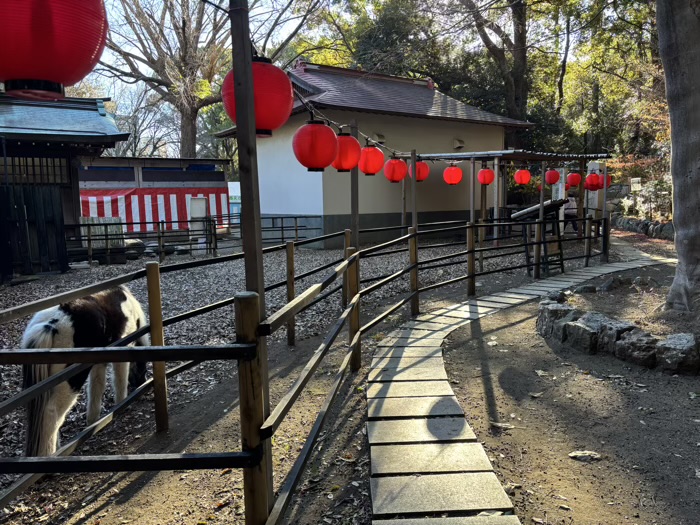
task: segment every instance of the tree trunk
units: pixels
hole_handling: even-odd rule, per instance
[[[678,259],[675,277],[667,298],[667,304],[676,309],[692,310],[700,293],[700,192],[698,188],[700,181],[700,84],[700,0],[657,0],[657,19],[660,52],[666,79],[666,94],[670,113],[672,150],[671,167],[673,186],[673,219],[675,231],[675,243]]]
[[[185,108],[180,110],[180,154],[181,158],[196,158],[197,119],[197,115],[198,111],[195,109]]]

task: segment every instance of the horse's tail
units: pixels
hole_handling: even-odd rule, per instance
[[[27,404],[27,424],[25,444],[25,456],[38,456],[42,429],[42,420],[50,395],[50,390],[42,393]],[[54,338],[57,329],[52,325],[35,318],[31,321],[22,338],[21,347],[26,349],[37,348],[53,348]],[[38,364],[30,365],[24,364],[23,369],[23,389],[27,389],[36,384],[50,377],[50,364]]]

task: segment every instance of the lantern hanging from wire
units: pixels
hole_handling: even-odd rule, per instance
[[[456,185],[460,183],[462,179],[463,175],[462,170],[458,167],[453,165],[446,168],[443,173],[443,178],[445,182],[449,185]]]
[[[560,178],[560,174],[557,170],[551,169],[545,172],[545,183],[549,185],[553,185],[559,182]]]
[[[291,81],[284,71],[271,63],[269,59],[254,56],[252,65],[254,110],[257,136],[262,137],[268,137],[272,135],[272,131],[279,129],[289,120],[293,106],[293,91]],[[233,122],[236,122],[235,86],[233,72],[231,70],[224,79],[221,93],[225,111]]]
[[[612,184],[612,177],[613,176],[600,174],[599,176],[598,187],[599,189],[603,189],[604,187],[608,187],[609,189],[611,182]]]
[[[590,191],[598,191],[599,178],[598,174],[594,173],[590,173],[585,179],[584,188]]]
[[[366,147],[362,148],[359,163],[359,168],[366,176],[372,176],[382,170],[385,160],[384,155],[380,148],[379,148],[374,145],[367,145]]]
[[[361,153],[361,147],[359,141],[347,133],[340,133],[337,135],[338,145],[338,153],[332,165],[338,172],[349,172],[358,165]]]
[[[398,159],[392,158],[385,163],[384,170],[384,174],[387,179],[388,180],[393,183],[397,183],[403,180],[406,176],[408,172],[408,166],[405,161]]]
[[[518,169],[514,175],[514,179],[515,183],[521,185],[525,185],[529,183],[531,179],[531,174],[529,170],[525,169]]]
[[[426,162],[422,161],[418,161],[416,164],[417,174],[416,178],[416,182],[421,182],[427,179],[430,173],[430,167]],[[413,177],[413,167],[412,164],[409,168],[409,177]]]
[[[570,188],[571,187],[569,183],[565,183],[565,191],[568,192]]]
[[[483,185],[490,185],[495,179],[495,174],[493,170],[489,168],[482,168],[477,175],[478,181]]]
[[[570,186],[574,186],[574,187],[578,186],[581,182],[582,178],[580,174],[576,172],[573,172],[568,174],[567,178],[567,182]]]
[[[0,82],[4,83],[6,94],[14,97],[35,100],[55,100],[64,98],[64,87],[78,83],[89,74],[98,63],[105,46],[108,29],[105,7],[102,0],[47,0],[41,1],[0,1]]]
[[[333,163],[337,156],[338,150],[338,140],[335,133],[325,122],[316,120],[311,120],[297,130],[293,138],[292,147],[297,160],[311,172],[317,172],[322,171]]]

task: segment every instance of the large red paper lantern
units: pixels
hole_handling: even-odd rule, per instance
[[[416,164],[417,172],[416,182],[421,182],[427,179],[430,173],[430,167],[426,162],[422,161],[418,161]],[[409,176],[412,177],[413,175],[413,166],[409,166]]]
[[[598,188],[602,190],[605,186],[609,188],[612,181],[612,176],[609,175],[605,176],[602,174],[597,178],[599,179],[598,184]]]
[[[591,191],[598,191],[599,178],[596,173],[591,173],[585,178],[584,189]]]
[[[581,174],[574,172],[568,174],[567,179],[567,183],[571,186],[579,186],[580,183],[582,179]]]
[[[481,169],[478,173],[477,177],[479,182],[483,185],[489,185],[493,182],[495,178],[495,174],[493,170],[488,168],[484,168],[486,169]]]
[[[443,177],[444,181],[449,185],[455,185],[460,183],[462,179],[463,175],[462,171],[459,167],[453,166],[449,166],[444,170]]]
[[[332,165],[338,172],[348,172],[357,166],[360,160],[361,148],[359,141],[347,133],[340,133],[337,135],[338,143],[338,153]]]
[[[269,59],[255,57],[252,66],[254,107],[256,127],[256,134],[261,137],[271,136],[273,131],[278,129],[286,123],[290,117],[293,105],[293,93],[291,81],[284,71],[272,64]],[[236,119],[235,88],[232,70],[225,77],[222,87],[222,98],[225,110],[231,120],[235,123]]]
[[[565,183],[565,191],[568,192],[570,188],[571,187],[569,183]]]
[[[525,185],[529,183],[531,179],[531,174],[529,170],[524,169],[520,169],[515,172],[514,177],[515,183],[521,185]]]
[[[294,153],[298,161],[310,171],[314,172],[318,171],[322,171],[332,163],[337,156],[338,150],[338,140],[334,131],[322,121],[317,121],[313,120],[308,122],[298,129],[294,136],[292,145]]]
[[[560,174],[558,171],[554,170],[548,170],[545,174],[545,180],[546,184],[551,185],[558,183],[560,179]]]
[[[408,166],[405,161],[398,159],[391,159],[387,161],[384,167],[384,175],[389,181],[393,183],[397,183],[403,180],[406,176],[408,172]]]
[[[373,145],[369,145],[363,148],[362,147],[359,163],[359,168],[365,175],[372,176],[381,171],[384,165],[385,158],[381,149]]]
[[[64,87],[76,84],[91,72],[100,59],[105,45],[108,28],[105,8],[102,0],[5,0],[0,2],[0,82],[4,82],[6,94],[16,97],[37,100],[56,100],[64,97]]]

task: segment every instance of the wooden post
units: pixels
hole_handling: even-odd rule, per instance
[[[467,230],[466,234],[468,255],[467,264],[467,274],[469,277],[467,281],[468,295],[471,296],[476,296],[475,267],[475,238],[474,223],[470,222],[467,226]]]
[[[149,318],[151,345],[156,346],[165,346],[164,335],[160,273],[160,266],[157,261],[146,262]],[[153,362],[153,375],[155,410],[156,428],[158,432],[165,431],[169,429],[168,412],[167,385],[164,362]]]
[[[541,167],[541,171],[540,183],[541,189],[539,197],[539,211],[538,220],[543,222],[544,218],[544,198],[546,185],[545,182],[546,163],[542,162]]]
[[[359,256],[353,263],[349,265],[347,269],[348,277],[348,300],[352,301],[359,291]],[[360,329],[360,303],[358,302],[350,315],[348,334],[348,342],[351,343]],[[352,354],[350,363],[352,371],[356,371],[360,369],[361,365],[361,343],[359,343]],[[349,247],[347,251],[348,258],[357,252],[355,247]]]
[[[343,309],[345,308],[350,300],[348,296],[349,293],[348,288],[348,272],[344,272],[343,277],[341,297],[341,304]],[[352,231],[349,228],[344,231],[344,244],[343,253],[346,260],[348,256],[348,249],[350,248],[351,244]]]
[[[406,182],[405,177],[401,182],[401,196],[402,202],[401,221],[401,225],[404,226],[407,224],[406,219],[406,212],[407,208],[406,203]]]
[[[104,227],[105,251],[106,249],[106,262],[107,264],[111,264],[111,256],[109,239],[109,235],[108,224],[105,224]]]
[[[264,385],[268,377],[263,373],[260,353],[255,359],[238,361],[240,409],[241,443],[243,452],[254,452],[259,451],[262,455],[262,460],[257,466],[243,469],[243,480],[245,519],[246,525],[264,525],[269,515],[269,504],[268,499],[272,488],[268,487],[267,454],[266,448],[260,438],[260,430],[264,421]],[[260,321],[259,296],[253,292],[243,292],[235,296],[235,314],[236,342],[259,344],[257,332]]]
[[[602,260],[605,264],[609,262],[609,250],[610,232],[609,219],[602,219],[602,228],[603,230],[602,234],[603,236],[602,241]]]
[[[476,226],[478,230],[478,244],[479,248],[483,248],[485,243],[486,223],[482,218]],[[479,263],[479,271],[482,272],[484,271],[484,252],[480,251],[478,255]]]
[[[88,260],[91,265],[93,257],[92,236],[92,230],[91,225],[89,222],[87,225],[87,244],[88,256]]]
[[[417,204],[417,153],[415,149],[411,151],[411,164],[414,175],[411,180],[411,211],[412,217],[411,224],[413,228],[417,230],[418,225]]]
[[[533,276],[535,280],[540,279],[540,272],[542,241],[542,231],[543,223],[540,221],[538,221],[535,226],[535,243],[533,252],[534,252],[534,269]]]
[[[495,174],[494,183],[494,204],[493,208],[494,212],[493,215],[494,223],[493,232],[494,246],[498,247],[499,229],[499,224],[498,226],[500,211],[500,157],[494,157],[494,170]]]
[[[352,169],[350,174],[351,192],[351,216],[352,246],[360,248],[359,231],[360,228],[359,223],[359,169],[357,166]],[[359,139],[359,134],[357,122],[354,118],[350,124],[350,133],[354,138]]]
[[[475,224],[476,220],[475,216],[476,214],[475,202],[476,196],[475,197],[476,192],[476,162],[475,158],[471,158],[470,191],[470,212],[469,221]]]
[[[586,217],[585,226],[585,241],[584,245],[585,259],[585,266],[588,267],[591,254],[592,219],[592,215],[590,214]]]
[[[419,287],[418,274],[418,258],[417,235],[417,231],[416,227],[409,227],[408,232],[412,236],[409,240],[409,261],[411,265],[417,265],[410,272],[410,291],[415,293],[411,300],[411,315],[416,317],[419,313],[419,298],[418,291]],[[415,165],[414,163],[414,174],[416,174]]]
[[[211,226],[212,238],[213,252],[213,256],[216,257],[218,256],[218,242],[216,228],[216,220],[212,217],[210,228]]]
[[[298,217],[294,217],[294,240],[297,241],[299,240],[299,234],[298,236],[299,231],[298,224]]]
[[[286,285],[287,295],[287,301],[290,302],[295,298],[295,247],[294,242],[288,241],[286,244],[286,277],[287,281]],[[293,317],[287,322],[287,343],[290,347],[295,345],[295,318]]]
[[[159,262],[162,263],[165,258],[164,247],[162,227],[162,221],[156,224],[157,230],[157,239],[159,255]]]

